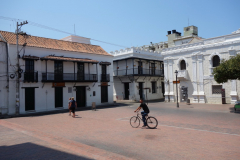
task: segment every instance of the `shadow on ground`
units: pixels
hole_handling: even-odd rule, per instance
[[[85,157],[72,154],[60,151],[46,147],[38,145],[31,143],[22,143],[24,144],[20,144],[9,146],[0,146],[0,154],[1,160],[18,159],[56,159],[61,160],[61,159],[65,160],[69,159],[91,160],[93,160]]]

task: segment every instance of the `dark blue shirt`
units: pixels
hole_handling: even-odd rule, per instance
[[[71,107],[73,108],[77,107],[75,105],[75,100],[71,100]]]
[[[141,103],[140,107],[144,110],[145,113],[150,113],[148,106],[144,103]]]

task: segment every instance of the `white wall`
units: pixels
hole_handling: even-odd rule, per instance
[[[38,82],[32,83],[23,83],[24,78],[23,73],[20,82],[20,113],[27,113],[25,110],[25,91],[24,87],[35,87],[35,111],[38,112],[42,111],[55,110],[55,88],[53,87],[51,82],[45,83],[41,82],[42,78],[42,73],[46,73],[46,61],[38,60],[34,62],[35,71],[38,71]],[[106,56],[94,54],[81,53],[71,52],[59,50],[55,50],[40,48],[30,47],[26,47],[25,51],[25,55],[37,56],[38,57],[44,57],[50,55],[69,57],[82,58],[87,58],[99,61],[106,61],[111,63],[111,65],[107,66],[107,73],[110,74],[110,82],[108,82],[108,104],[113,103],[113,65],[112,56]],[[63,108],[67,108],[68,98],[71,97],[76,97],[76,92],[72,86],[90,86],[90,91],[86,89],[86,106],[91,106],[92,102],[96,102],[96,105],[103,105],[106,103],[101,103],[101,84],[100,79],[101,69],[101,65],[97,64],[98,70],[98,82],[94,83],[90,82],[79,82],[75,83],[71,82],[65,82],[65,87],[63,87]],[[1,82],[0,87],[0,107],[5,107],[9,106],[9,114],[15,114],[16,110],[15,108],[16,86],[16,75],[15,78],[9,80],[9,93],[5,87],[6,83],[6,77],[0,77]],[[9,74],[15,74],[16,70],[16,61],[17,63],[16,45],[9,45],[8,52],[9,50]],[[6,51],[2,42],[0,45],[0,69],[1,75],[6,69],[6,63],[4,55],[6,55]],[[74,63],[63,61],[63,73],[74,73]],[[88,69],[88,64],[85,62],[85,74],[88,74],[90,69],[90,74],[96,74],[96,64],[89,64],[89,70]],[[47,72],[54,72],[54,61],[48,60],[47,63]],[[23,59],[19,59],[21,69],[25,70],[25,62]],[[68,93],[68,87],[72,87],[72,93]],[[7,99],[8,95],[10,97],[9,104],[7,104]],[[75,63],[75,72],[77,72],[77,63]],[[93,96],[93,91],[96,91],[96,96]],[[23,51],[20,54],[21,58],[23,55]]]
[[[223,84],[218,84],[214,79],[212,72],[212,59],[211,59],[214,55],[218,55],[222,59],[228,59],[232,56],[234,56],[240,52],[240,34],[234,34],[230,35],[208,39],[194,44],[182,45],[182,47],[173,47],[165,50],[161,53],[165,56],[164,60],[165,68],[165,75],[166,79],[170,81],[169,85],[166,84],[166,88],[168,87],[169,92],[173,91],[175,93],[169,97],[176,101],[176,84],[172,85],[171,80],[175,81],[175,70],[180,70],[179,65],[180,60],[183,59],[187,62],[186,70],[188,74],[188,79],[180,80],[180,84],[178,87],[178,91],[180,91],[179,87],[183,86],[188,87],[188,97],[192,103],[208,103],[221,104],[222,102],[221,94],[212,94],[212,85],[222,85],[225,90],[226,98],[226,103],[234,103],[239,97],[240,93],[239,80],[236,80],[236,82],[229,81]],[[166,89],[166,93],[169,94],[167,90]],[[182,95],[178,92],[180,97]],[[170,68],[172,64],[172,69]]]

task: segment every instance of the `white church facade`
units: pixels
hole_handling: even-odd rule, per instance
[[[173,39],[173,45],[166,49],[162,50],[161,54],[164,56],[165,90],[165,102],[172,102],[176,101],[176,84],[173,84],[173,81],[176,81],[176,76],[175,71],[178,70],[178,81],[181,81],[177,85],[179,101],[185,101],[189,98],[192,103],[207,103],[216,104],[233,103],[240,98],[240,80],[229,80],[227,83],[219,84],[214,80],[212,73],[214,68],[217,67],[222,59],[229,59],[230,57],[240,53],[240,35],[239,31],[234,32],[228,35],[213,38],[205,39],[199,38],[197,35],[197,27],[194,26],[184,27],[184,32],[191,32],[183,36],[179,36]],[[188,43],[195,39],[198,39],[193,43]],[[172,33],[167,36],[171,36],[178,33]]]

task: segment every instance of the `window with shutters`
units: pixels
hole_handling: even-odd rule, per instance
[[[156,93],[156,82],[151,82],[152,84],[152,93]]]

